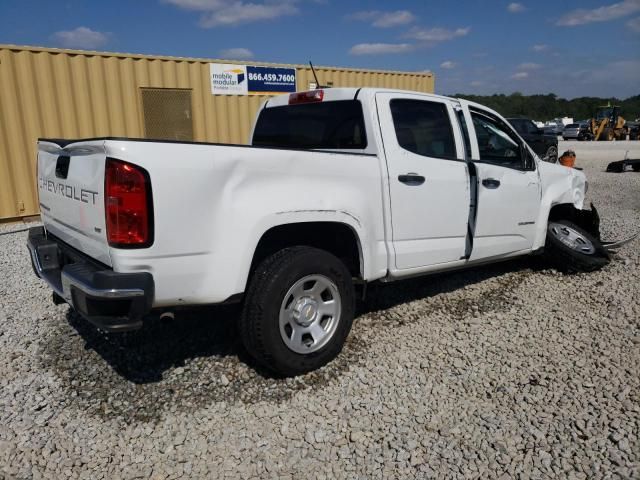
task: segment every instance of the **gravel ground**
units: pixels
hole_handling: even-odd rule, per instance
[[[107,336],[90,327],[63,306],[53,306],[49,289],[31,273],[24,232],[0,237],[0,477],[9,478],[489,478],[640,478],[640,242],[624,247],[612,263],[597,273],[564,276],[531,259],[374,288],[359,314],[344,352],[337,360],[321,370],[296,379],[279,380],[253,368],[240,347],[232,324],[238,313],[232,308],[202,311],[169,322],[159,320],[132,334]],[[580,160],[586,145],[577,143],[578,165],[585,168],[590,180],[589,197],[600,209],[604,237],[622,238],[640,230],[640,173],[604,174],[605,161]],[[3,225],[0,233],[17,229],[22,225]]]

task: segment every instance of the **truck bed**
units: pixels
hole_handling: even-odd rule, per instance
[[[332,222],[342,215],[345,223],[364,230],[361,235],[384,246],[381,169],[379,159],[371,154],[300,150],[211,143],[104,137],[89,139],[40,139],[38,163],[42,217],[46,229],[75,249],[122,273],[149,272],[157,279],[154,306],[219,303],[243,291],[260,229],[292,221],[307,221],[306,211]],[[141,167],[148,172],[153,196],[153,245],[143,249],[123,249],[110,247],[105,236],[104,179],[106,158],[121,160]],[[69,156],[68,174],[65,179],[56,178],[58,158]],[[91,191],[94,202],[82,202],[81,189]],[[72,195],[61,195],[56,183],[62,184]],[[48,182],[54,182],[53,192],[47,188]]]

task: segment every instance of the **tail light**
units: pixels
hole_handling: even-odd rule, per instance
[[[323,102],[324,92],[323,90],[312,90],[314,91],[309,91],[293,93],[289,95],[289,105],[305,103]]]
[[[153,219],[151,185],[147,171],[138,166],[121,161],[108,158],[106,162],[105,175],[105,207],[107,239],[110,246],[120,248],[141,248],[150,246],[153,242]]]

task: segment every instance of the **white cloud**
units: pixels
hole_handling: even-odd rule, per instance
[[[57,43],[66,48],[93,49],[98,48],[105,45],[108,41],[111,34],[92,30],[89,28],[81,26],[69,31],[58,31],[52,35],[52,39]]]
[[[529,77],[529,74],[526,72],[517,72],[511,76],[511,79],[517,80],[521,80],[525,79]]]
[[[503,67],[497,67],[492,71],[480,72],[478,67],[465,70],[460,83],[453,84],[448,76],[436,84],[437,93],[452,94],[460,92],[471,93],[481,93],[487,95],[519,91],[526,95],[554,93],[563,98],[590,97],[609,97],[626,98],[638,94],[637,87],[640,83],[640,60],[630,53],[627,58],[619,61],[607,63],[594,63],[590,57],[568,56],[562,61],[560,69],[543,63],[540,72],[544,69],[544,75],[539,75],[534,71],[525,71],[515,68],[506,75]],[[441,72],[443,78],[452,71]],[[522,75],[513,76],[519,73],[529,73],[526,77]],[[474,81],[480,83],[470,85]]]
[[[541,65],[537,63],[530,62],[526,62],[521,64],[516,68],[519,70],[536,70],[541,68]]]
[[[233,26],[241,24],[275,19],[283,16],[294,15],[298,13],[297,0],[267,0],[261,3],[247,3],[241,0],[162,0],[183,9],[202,12],[198,24],[203,28],[211,28],[221,26]]]
[[[574,26],[587,24],[591,23],[608,21],[623,17],[634,13],[640,11],[640,0],[624,0],[624,1],[601,7],[589,10],[587,9],[577,9],[566,14],[556,21],[556,25],[561,26]]]
[[[401,10],[390,12],[386,12],[374,10],[370,11],[360,11],[348,16],[347,18],[360,21],[371,22],[372,26],[380,28],[389,28],[408,24],[414,22],[416,19],[415,15],[411,12],[407,10]]]
[[[442,62],[440,65],[441,68],[446,69],[452,69],[456,67],[457,65],[455,62],[449,60]]]
[[[628,21],[626,24],[627,27],[634,32],[639,33],[640,33],[640,17],[636,17]]]
[[[232,59],[248,59],[253,58],[254,55],[252,51],[246,48],[231,48],[225,49],[219,52],[221,58]]]
[[[541,52],[546,51],[550,48],[549,45],[545,44],[536,44],[532,46],[532,50],[536,52]]]
[[[510,3],[507,7],[507,10],[511,13],[520,13],[526,11],[526,7],[520,3],[512,2],[514,3]]]
[[[600,68],[594,69],[587,73],[583,78],[588,82],[608,84],[616,84],[637,85],[640,81],[640,60],[632,59],[634,60],[623,60],[609,63]]]
[[[362,43],[353,46],[349,52],[352,55],[373,55],[390,54],[407,53],[413,49],[412,45],[405,43],[399,44],[377,43]]]
[[[475,80],[469,83],[473,87],[478,87],[483,85],[484,83],[481,81]]]
[[[204,28],[210,28],[218,26],[230,26],[259,21],[270,20],[280,17],[297,14],[299,10],[294,4],[289,2],[274,4],[258,4],[237,2],[216,11],[204,14],[200,20],[199,25]]]
[[[163,2],[177,6],[184,9],[200,11],[205,11],[214,10],[222,7],[229,3],[222,0],[163,0]]]
[[[405,37],[420,41],[430,43],[437,43],[454,39],[455,38],[465,36],[470,32],[470,27],[460,28],[453,30],[438,27],[434,28],[412,28]]]

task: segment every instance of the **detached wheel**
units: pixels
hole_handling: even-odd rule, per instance
[[[566,272],[588,272],[600,269],[609,263],[609,257],[606,251],[597,239],[583,229],[568,220],[549,221],[547,232],[545,252],[548,259],[560,270]]]
[[[338,258],[325,251],[309,247],[291,247],[278,252],[263,261],[256,270],[249,286],[240,323],[240,334],[245,347],[250,355],[261,365],[279,375],[293,376],[317,369],[334,359],[341,351],[352,324],[355,307],[355,294],[350,272]]]
[[[550,146],[545,153],[542,159],[547,162],[553,163],[557,163],[558,159],[558,150],[556,146]]]

